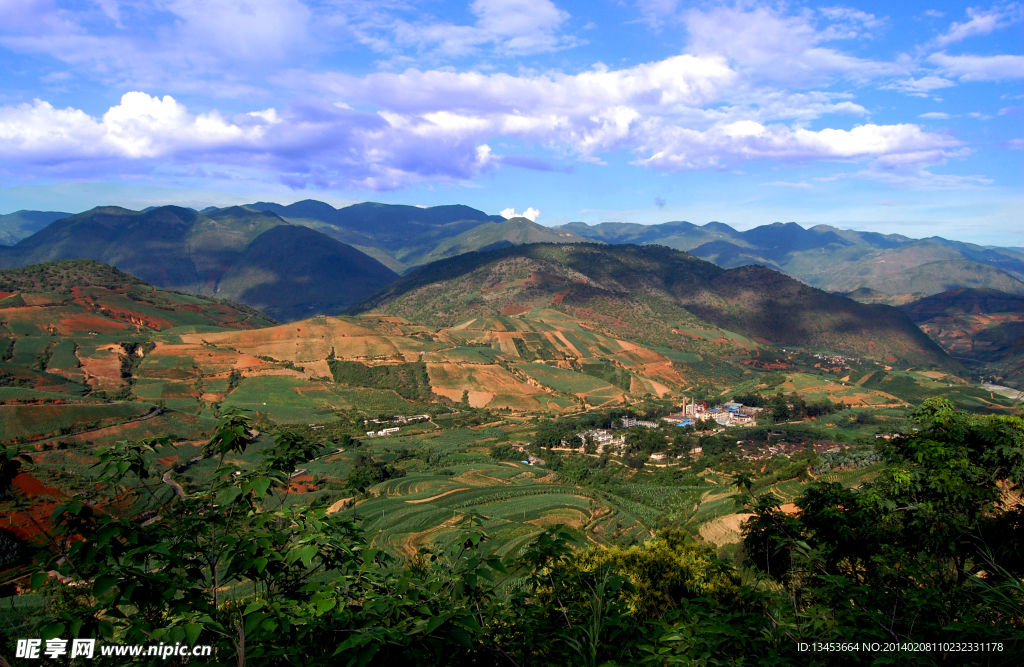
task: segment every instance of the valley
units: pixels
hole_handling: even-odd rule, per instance
[[[819,477],[800,465],[779,476],[776,462],[794,455],[751,455],[824,442],[838,463],[816,463],[834,481],[866,479],[876,434],[898,431],[912,405],[939,395],[968,410],[1012,414],[1016,401],[958,378],[958,365],[888,306],[866,306],[802,286],[751,281],[677,252],[658,248],[539,245],[472,254],[438,263],[397,282],[358,307],[362,314],[322,316],[281,324],[244,305],[160,289],[103,264],[75,259],[0,273],[1,439],[39,451],[23,483],[49,489],[40,498],[70,496],[90,486],[92,452],[120,441],[166,436],[173,442],[157,458],[174,469],[173,482],[187,491],[211,475],[215,461],[196,457],[222,416],[238,409],[251,416],[260,435],[246,455],[232,461],[243,469],[259,458],[277,433],[290,431],[345,446],[308,464],[278,499],[287,506],[314,503],[362,518],[374,545],[402,558],[449,539],[462,517],[480,515],[501,554],[512,554],[550,525],[564,525],[585,543],[628,544],[672,524],[729,551],[740,539],[731,477],[745,470],[785,501]],[[682,428],[659,419],[698,400],[713,406],[733,399],[819,407],[794,419],[758,419],[757,426]],[[558,442],[594,426],[606,428],[631,414],[659,426],[623,428],[616,437],[635,443],[611,455],[578,455]],[[393,471],[367,487],[353,488],[354,475],[367,467]],[[875,331],[868,346],[840,333],[858,316],[860,328]],[[545,429],[565,433],[545,448],[537,444]],[[784,324],[746,312],[775,308]],[[514,445],[525,451],[517,457],[494,458]],[[817,320],[802,330],[784,322]],[[829,318],[811,314],[814,309],[832,309]],[[525,463],[528,449],[542,464]]]

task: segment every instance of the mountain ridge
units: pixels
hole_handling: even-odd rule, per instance
[[[229,299],[258,306],[283,319],[343,309],[396,278],[397,274],[368,256],[335,239],[302,226],[293,225],[274,213],[235,206],[201,213],[187,208],[167,206],[144,211],[133,211],[117,207],[100,207],[56,222],[14,246],[0,248],[0,269],[65,259],[90,259],[110,264],[156,286]],[[302,313],[296,311],[289,289],[297,289],[296,275],[308,283],[313,275],[317,276],[319,301],[302,299]],[[261,243],[255,243],[267,233],[273,233]]]
[[[598,321],[658,330],[659,342],[665,339],[665,329],[682,329],[699,324],[695,318],[719,327],[775,343],[828,349],[835,353],[939,365],[956,365],[943,350],[920,331],[902,312],[888,306],[865,305],[806,285],[777,271],[758,266],[727,270],[692,255],[661,246],[576,244],[569,245],[535,244],[467,254],[429,264],[410,273],[353,307],[349,313],[383,312],[434,326],[449,326],[471,314],[487,316],[541,305],[576,312],[590,311]]]

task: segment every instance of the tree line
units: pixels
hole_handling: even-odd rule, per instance
[[[727,563],[685,534],[663,529],[641,545],[609,548],[577,544],[569,533],[552,527],[506,558],[492,552],[484,516],[461,516],[460,532],[447,543],[401,562],[382,551],[354,518],[319,505],[269,508],[267,500],[287,487],[290,474],[331,446],[291,432],[280,432],[255,466],[243,471],[227,461],[251,445],[249,417],[226,410],[205,450],[220,462],[210,482],[181,496],[161,493],[162,470],[154,455],[174,445],[164,437],[122,442],[98,451],[103,481],[113,493],[150,499],[144,515],[129,514],[124,503],[98,505],[70,499],[55,509],[46,545],[21,571],[49,600],[27,637],[94,637],[125,644],[161,642],[214,645],[216,664],[260,666],[297,665],[511,665],[855,665],[876,661],[903,664],[1017,664],[1024,649],[1024,515],[1016,493],[1024,479],[1024,422],[1016,417],[966,415],[943,400],[929,400],[912,415],[913,429],[878,447],[883,469],[873,482],[852,490],[837,484],[815,484],[794,501],[799,513],[783,513],[777,497],[752,493],[752,480],[741,474],[735,480],[753,515],[745,527],[740,564]],[[854,642],[859,644],[986,642],[986,653],[882,651],[820,652],[801,650],[801,644]],[[0,454],[0,492],[12,496],[19,512],[28,510],[12,486],[15,475],[31,466],[31,455],[12,446]],[[0,652],[10,663],[15,636],[6,634]]]

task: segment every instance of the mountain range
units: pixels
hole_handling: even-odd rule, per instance
[[[451,326],[444,316],[542,305],[619,313],[610,318],[629,336],[652,335],[651,344],[671,339],[671,329],[653,325],[653,311],[679,326],[718,327],[758,339],[880,359],[890,357],[915,363],[966,367],[1016,384],[1016,328],[1008,324],[995,333],[976,316],[1010,323],[1008,311],[990,312],[988,307],[1024,296],[1024,251],[1016,248],[990,248],[938,238],[913,239],[900,235],[850,231],[822,225],[806,229],[794,223],[777,223],[740,231],[721,223],[669,222],[657,225],[612,222],[545,227],[524,218],[503,219],[466,206],[420,207],[365,203],[339,209],[310,199],[287,206],[265,202],[199,211],[170,205],[138,211],[103,206],[80,214],[24,211],[0,217],[0,235],[17,243],[0,247],[0,269],[67,259],[89,259],[109,263],[158,287],[226,299],[252,306],[283,322],[377,306],[438,326]],[[494,275],[504,275],[509,263],[534,267],[512,281],[526,280],[511,293],[474,283],[473,277],[495,262],[503,267]],[[454,302],[424,300],[426,285],[450,280],[452,271],[464,271],[460,289],[442,289]],[[980,355],[964,353],[963,335],[977,342],[986,336],[1011,337]],[[963,293],[995,290],[1001,297],[975,300],[969,324],[961,320]],[[894,309],[859,310],[853,303],[902,306],[930,340]],[[510,300],[505,305],[493,303],[498,291]],[[936,343],[956,357],[943,359]]]
[[[810,285],[829,291],[845,293],[858,300],[896,304],[962,287],[995,289],[1013,294],[1024,294],[1024,253],[1014,248],[989,248],[940,238],[912,239],[901,235],[860,232],[821,225],[806,229],[795,223],[773,223],[741,232],[717,221],[700,226],[685,222],[671,222],[658,225],[607,223],[591,226],[579,222],[557,227],[606,243],[631,243],[658,244],[689,252],[726,268],[748,265],[762,265],[784,272]]]
[[[987,247],[935,237],[915,239],[901,235],[845,230],[821,224],[807,229],[795,223],[772,223],[741,232],[719,221],[700,225],[680,221],[651,225],[610,222],[593,225],[577,222],[549,228],[522,218],[508,220],[462,205],[423,207],[366,202],[338,209],[319,201],[307,200],[288,205],[264,202],[226,209],[207,209],[197,214],[213,219],[228,217],[252,219],[254,227],[265,228],[269,220],[310,228],[368,255],[399,275],[433,261],[464,253],[527,243],[560,243],[655,244],[689,252],[726,268],[757,264],[778,270],[812,286],[844,294],[859,301],[897,305],[957,288],[996,289],[1006,293],[1024,295],[1024,249]],[[21,211],[0,217],[0,246],[17,244],[69,213]],[[0,247],[0,263],[8,267],[38,261],[37,253],[5,253]],[[109,206],[81,214],[87,216],[109,212]],[[147,215],[172,207],[143,211]],[[274,215],[260,219],[258,213]]]
[[[0,269],[68,259],[90,259],[110,264],[159,287],[238,301],[257,308],[278,319],[294,319],[325,312],[340,311],[397,278],[397,274],[369,256],[333,238],[303,226],[291,224],[273,212],[234,207],[197,212],[186,208],[167,206],[135,212],[117,207],[103,207],[56,221],[13,246],[0,249]]]

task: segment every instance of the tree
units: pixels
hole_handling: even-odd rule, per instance
[[[768,408],[770,415],[772,421],[777,422],[786,421],[790,419],[792,413],[784,395],[780,393],[774,396]]]
[[[881,446],[885,466],[874,482],[852,490],[837,484],[816,484],[795,500],[799,515],[782,513],[779,500],[769,494],[760,496],[745,530],[744,547],[752,566],[786,586],[803,611],[814,608],[832,609],[837,623],[858,627],[882,641],[914,638],[918,641],[994,638],[1001,623],[1024,624],[1024,588],[1020,584],[1024,538],[1024,511],[1004,491],[1024,483],[1024,421],[1016,417],[978,416],[956,411],[946,399],[929,399],[910,416],[917,428]],[[999,588],[1012,600],[1009,618],[992,608],[984,590]],[[1007,585],[992,587],[991,576],[1003,576]],[[926,627],[920,624],[922,617],[933,620]]]

